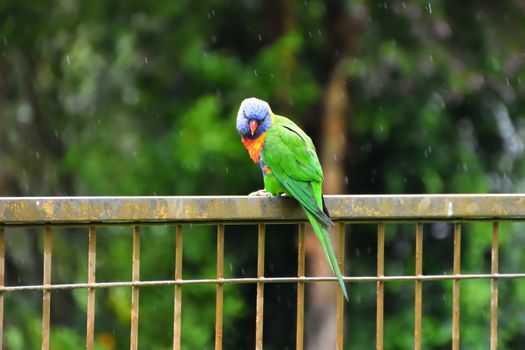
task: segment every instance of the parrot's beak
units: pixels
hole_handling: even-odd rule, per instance
[[[249,122],[249,127],[251,131],[251,135],[255,135],[254,134],[259,125],[259,122],[256,120],[251,119]]]

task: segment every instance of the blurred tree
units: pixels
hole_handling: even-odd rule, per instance
[[[260,187],[260,174],[247,157],[234,130],[235,113],[242,98],[255,95],[269,101],[275,112],[292,117],[316,140],[325,171],[327,192],[376,193],[496,192],[523,191],[525,121],[523,114],[525,103],[525,6],[519,0],[454,2],[450,1],[246,1],[77,1],[0,1],[0,195],[123,195],[244,194]],[[130,291],[114,289],[97,293],[97,346],[102,349],[126,348]],[[36,295],[13,295],[6,299],[6,346],[11,349],[35,348],[39,341],[39,303]],[[184,347],[203,348],[212,345],[213,288],[185,288]],[[391,350],[411,347],[412,312],[411,285],[387,283],[385,345]],[[429,283],[425,285],[424,346],[430,349],[450,348],[449,327],[450,283]],[[158,289],[141,294],[141,316],[159,321],[141,324],[141,348],[170,348],[171,290]],[[228,348],[252,348],[253,289],[233,288],[225,294],[225,329]],[[488,288],[482,283],[462,283],[462,343],[462,348],[485,348],[487,337],[484,309],[488,304]],[[41,268],[39,235],[8,234],[7,283],[39,282]],[[84,294],[57,295],[52,340],[57,348],[79,348],[84,334]],[[374,334],[374,295],[370,285],[352,284],[347,348],[368,349]],[[130,232],[110,229],[99,235],[98,279],[129,279]],[[155,227],[143,232],[148,241],[142,253],[142,278],[171,278],[173,266],[173,228]],[[501,348],[515,349],[525,341],[523,318],[516,312],[524,307],[524,283],[501,283],[502,313],[506,323],[500,341]],[[85,234],[56,234],[56,265],[54,281],[81,280],[85,274]],[[214,234],[206,227],[188,227],[192,239],[185,239],[185,277],[214,275]],[[374,227],[354,224],[348,238],[349,274],[374,274],[375,259]],[[387,226],[387,273],[412,273],[413,225]],[[425,226],[425,271],[451,271],[451,227],[437,224]],[[470,272],[488,271],[489,227],[484,224],[465,225],[463,271]],[[507,223],[503,228],[501,270],[522,271],[525,264],[519,225]],[[268,271],[277,275],[294,273],[294,243],[276,234],[268,250]],[[226,235],[235,239],[235,247],[245,247],[246,254],[228,254],[231,275],[254,273],[253,249],[255,240],[229,227]],[[291,336],[272,336],[294,322],[292,311],[267,327],[265,347],[279,349],[293,345]],[[267,288],[268,300],[287,300],[294,297],[291,290]],[[279,301],[267,301],[265,312],[272,314],[283,310]],[[312,285],[311,317],[321,317]],[[312,243],[308,261],[319,261]],[[323,330],[308,340],[315,347]]]

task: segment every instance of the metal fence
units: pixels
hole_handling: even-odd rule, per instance
[[[128,287],[132,289],[130,338],[131,350],[138,347],[139,327],[139,299],[141,287],[174,285],[173,337],[173,349],[179,349],[181,340],[181,317],[183,310],[183,286],[193,284],[216,284],[215,349],[221,349],[223,339],[223,285],[228,284],[257,284],[255,349],[263,349],[264,287],[266,283],[293,283],[297,284],[296,349],[303,349],[304,327],[304,288],[306,283],[335,281],[335,277],[305,277],[305,217],[299,207],[290,198],[214,197],[44,197],[40,198],[0,198],[0,344],[3,343],[4,315],[4,294],[30,290],[42,292],[42,349],[48,349],[50,336],[50,310],[52,291],[79,288],[87,289],[86,349],[94,349],[95,295],[98,288]],[[421,349],[422,300],[422,285],[426,281],[453,280],[452,328],[452,349],[459,349],[460,325],[460,282],[466,279],[487,279],[491,281],[490,326],[490,350],[496,349],[498,333],[498,280],[525,278],[525,273],[498,274],[499,221],[525,220],[525,195],[381,195],[376,196],[327,196],[326,202],[337,227],[337,253],[340,266],[344,267],[345,224],[364,222],[377,224],[377,274],[373,276],[344,277],[351,290],[352,283],[376,282],[376,349],[383,349],[384,301],[384,285],[391,281],[413,281],[415,297],[414,314],[414,349]],[[42,285],[5,286],[5,228],[22,226],[41,227],[44,237],[43,272]],[[88,276],[86,283],[54,284],[51,278],[53,227],[74,226],[85,227],[88,238]],[[132,277],[130,281],[96,282],[96,244],[97,226],[116,225],[129,226],[133,238]],[[174,226],[176,237],[174,278],[169,280],[140,281],[140,234],[142,225],[151,225],[164,222]],[[183,223],[200,223],[217,226],[217,260],[216,279],[183,279],[182,255]],[[224,278],[224,239],[225,225],[241,223],[258,225],[257,278]],[[264,274],[265,244],[265,223],[299,223],[297,262],[297,276],[270,278]],[[415,271],[413,275],[384,276],[385,226],[387,222],[412,222],[415,227]],[[461,228],[464,221],[492,221],[491,274],[461,274]],[[449,222],[454,224],[453,275],[423,275],[423,230],[425,222]],[[337,298],[337,348],[343,349],[343,328],[345,303],[340,289]]]

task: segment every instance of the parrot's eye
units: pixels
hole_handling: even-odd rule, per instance
[[[247,115],[245,111],[243,111],[243,115],[245,119],[248,119]]]

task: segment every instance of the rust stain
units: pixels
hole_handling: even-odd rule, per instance
[[[109,222],[172,221],[176,222],[191,221],[223,221],[260,221],[305,220],[304,214],[295,201],[289,198],[257,198],[242,196],[230,197],[224,196],[210,197],[82,197],[0,198],[0,223],[9,224],[22,224],[63,223],[80,224],[87,221],[94,222]],[[382,195],[326,196],[326,202],[329,210],[335,220],[369,220],[400,219],[415,220],[423,218],[445,218],[450,217],[466,219],[489,218],[525,218],[525,195],[515,194],[503,195]]]
[[[40,204],[40,208],[42,209],[44,216],[47,219],[51,219],[54,217],[55,211],[55,202],[53,201],[45,200],[47,201],[42,201]]]

